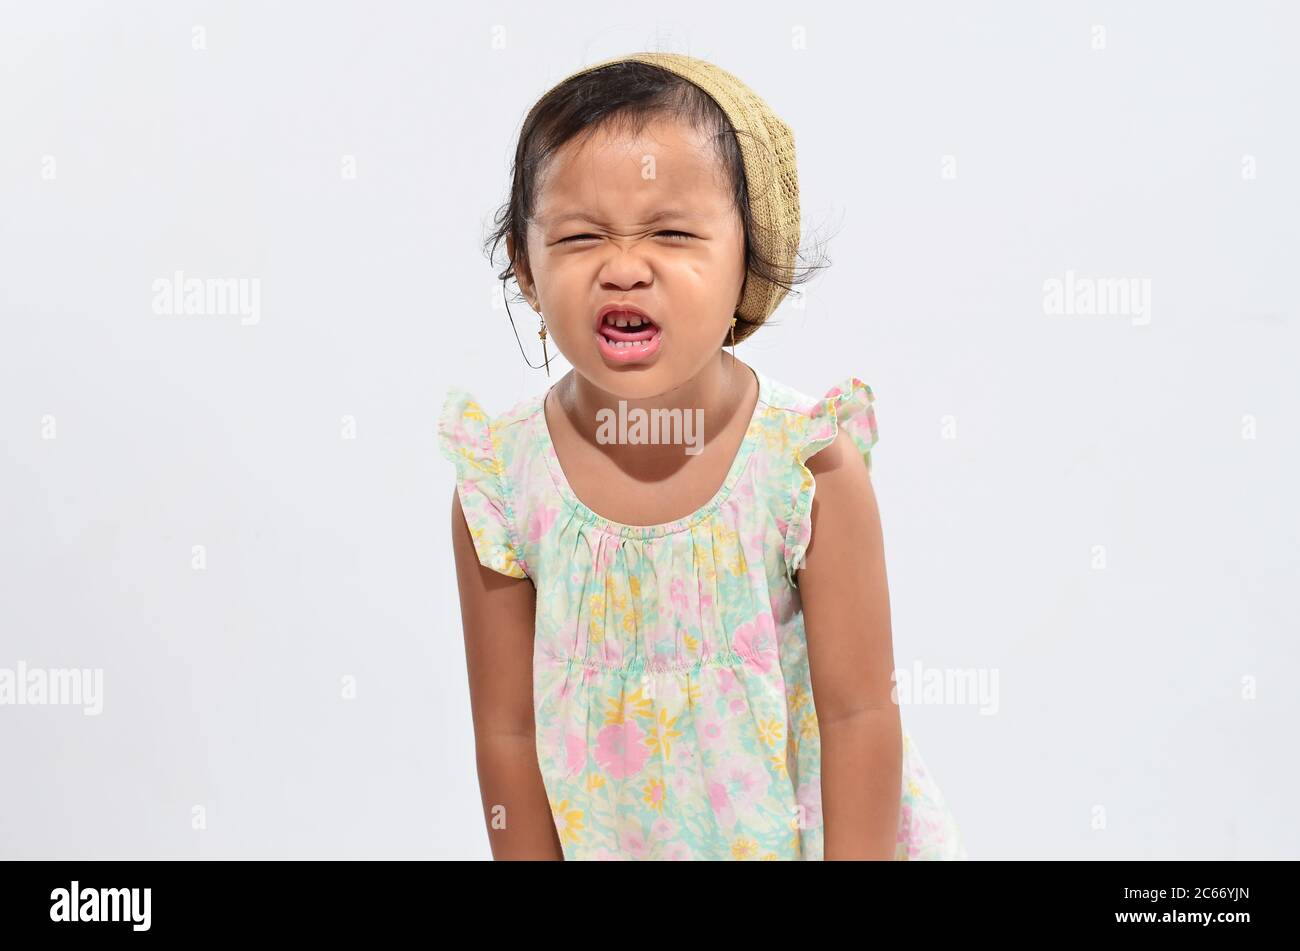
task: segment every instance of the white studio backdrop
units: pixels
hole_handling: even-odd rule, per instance
[[[486,857],[448,523],[454,474],[435,446],[435,420],[448,386],[465,386],[494,414],[549,383],[524,365],[481,242],[506,191],[515,135],[534,99],[575,67],[620,52],[658,48],[713,59],[757,89],[796,132],[805,226],[834,264],[737,353],[770,376],[816,395],[852,375],[873,386],[880,434],[872,469],[884,521],[898,668],[985,678],[982,700],[908,703],[903,714],[956,814],[972,858],[1297,858],[1297,505],[1300,210],[1298,11],[1289,3],[701,4],[145,3],[4,3],[0,20],[0,668],[98,671],[97,711],[88,704],[0,704],[0,858]],[[224,314],[167,312],[177,275],[235,282]],[[535,314],[513,305],[518,336],[538,363]]]

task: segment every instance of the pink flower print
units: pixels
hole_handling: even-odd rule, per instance
[[[602,573],[608,570],[613,563],[618,549],[617,545],[606,544],[599,546],[600,548],[595,559],[595,567],[597,571]]]
[[[645,735],[634,718],[629,718],[623,722],[604,727],[599,733],[595,757],[598,764],[611,778],[620,779],[636,775],[643,768],[651,753],[645,742]]]
[[[577,681],[567,676],[558,686],[557,694],[560,698],[569,699],[573,697],[577,688]]]
[[[565,763],[561,761],[567,759],[566,745],[563,741],[564,733],[563,723],[553,722],[551,723],[539,723],[537,727],[537,745],[539,752],[539,765],[545,770],[548,765],[555,770],[565,769]]]
[[[775,627],[772,615],[767,612],[762,612],[751,621],[737,628],[732,635],[732,649],[745,656],[745,666],[764,673],[770,671],[775,660]]]
[[[649,844],[641,828],[637,825],[629,823],[621,830],[620,839],[620,847],[636,859],[647,859],[649,851]]]
[[[671,604],[680,611],[685,611],[688,606],[685,590],[685,584],[681,577],[676,577],[671,582],[669,588],[669,599]]]
[[[665,847],[662,854],[663,859],[667,861],[691,861],[693,857],[691,850],[686,844],[679,841],[674,841]]]
[[[736,688],[738,685],[737,679],[732,669],[728,668],[716,668],[717,672],[716,679],[720,693],[727,693]]]
[[[701,749],[706,750],[725,747],[727,739],[724,719],[716,716],[701,717],[697,722],[697,733]]]
[[[687,771],[688,775],[693,770],[697,755],[694,749],[688,745],[682,745],[674,750],[674,760],[678,771]]]
[[[566,775],[572,776],[581,772],[586,765],[587,748],[584,734],[568,731],[564,735],[565,748],[567,760],[566,764],[567,770]]]
[[[820,776],[815,776],[810,780],[800,785],[796,791],[796,804],[798,808],[798,814],[795,818],[801,818],[803,828],[810,829],[816,828],[822,825],[822,815],[820,781]]]
[[[900,809],[900,816],[898,828],[897,842],[900,843],[906,842],[909,837],[912,821],[912,809],[910,803],[902,802]]]
[[[648,809],[662,810],[666,799],[664,784],[657,780],[652,780],[643,788],[643,803]],[[652,837],[655,830],[652,826]]]
[[[675,823],[665,818],[659,818],[653,822],[651,830],[651,835],[654,841],[660,841],[671,840],[675,838],[677,831]]]
[[[729,826],[734,824],[736,815],[753,815],[757,804],[766,793],[771,781],[770,775],[761,764],[743,756],[733,756],[724,761],[719,769],[714,771],[710,785],[710,799],[717,813],[720,802],[729,813]]]
[[[708,786],[709,803],[719,824],[729,830],[735,826],[737,820],[734,809],[732,806],[726,785],[719,781],[709,781]]]
[[[670,771],[667,778],[673,796],[680,800],[685,799],[695,799],[700,794],[700,772],[697,765],[697,754],[693,746],[682,745],[674,751],[675,764],[676,768]]]
[[[695,777],[680,768],[679,763],[679,769],[673,772],[669,781],[672,787],[674,794],[679,798],[684,798],[689,795],[693,795],[696,788],[694,784]]]
[[[531,517],[528,525],[527,536],[529,542],[536,543],[548,532],[558,513],[558,509],[551,507],[540,507]]]

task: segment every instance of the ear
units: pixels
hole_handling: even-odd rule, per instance
[[[506,245],[508,257],[515,267],[516,280],[525,297],[534,310],[538,310],[535,291],[531,273],[526,263],[516,257],[516,248],[513,236],[508,234],[506,238]]]

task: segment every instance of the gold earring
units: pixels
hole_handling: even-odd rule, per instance
[[[735,358],[734,350],[735,348],[735,342],[734,329],[737,321],[736,317],[731,318],[731,340],[733,351],[733,361]]]
[[[544,361],[548,378],[549,378],[549,361],[546,344],[547,334],[544,318],[541,318],[541,326],[539,332],[539,336],[542,342]],[[539,313],[539,318],[542,316]]]

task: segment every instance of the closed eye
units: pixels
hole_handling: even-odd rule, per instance
[[[656,236],[668,237],[675,241],[682,240],[693,240],[696,236],[680,231],[662,231],[656,233]],[[560,243],[564,243],[587,240],[598,240],[599,236],[592,234],[580,234],[561,239]]]

